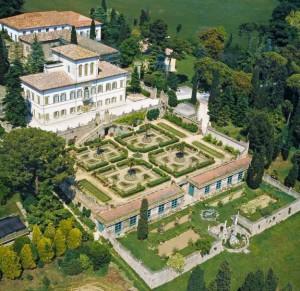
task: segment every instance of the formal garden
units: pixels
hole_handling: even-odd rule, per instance
[[[263,183],[257,190],[252,190],[243,183],[218,195],[189,207],[172,215],[150,224],[148,238],[145,240],[138,240],[136,230],[127,234],[119,240],[135,257],[139,259],[149,268],[154,271],[159,270],[166,266],[169,257],[177,253],[183,256],[187,256],[198,250],[203,254],[207,254],[214,240],[209,231],[210,228],[226,221],[228,226],[233,225],[233,217],[238,213],[253,221],[269,215],[276,210],[294,201],[294,198],[267,184]]]
[[[195,137],[192,133],[184,133],[177,129],[176,125],[172,126],[163,122],[156,124],[148,122],[141,124],[131,131],[117,135],[114,137],[99,138],[86,142],[80,147],[71,145],[69,149],[76,161],[77,166],[84,177],[80,177],[77,184],[81,191],[96,198],[101,203],[109,203],[113,202],[111,193],[115,194],[122,198],[128,197],[159,185],[168,181],[173,177],[177,178],[209,166],[215,163],[215,159],[226,159],[225,155],[211,147],[199,147],[200,142],[196,141],[194,146],[184,142],[184,138]],[[126,116],[127,119],[131,116]]]

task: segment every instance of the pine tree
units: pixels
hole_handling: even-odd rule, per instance
[[[188,283],[187,291],[206,291],[206,289],[204,277],[204,272],[199,265],[192,271]]]
[[[1,248],[0,246],[0,269],[5,277],[9,279],[14,279],[18,278],[21,274],[21,267],[20,260],[16,252],[15,252],[9,247],[2,246]]]
[[[137,67],[135,67],[131,77],[130,88],[133,93],[140,93],[142,89],[141,88],[140,81],[138,73],[138,71]]]
[[[36,36],[34,37],[34,41],[31,47],[31,52],[28,58],[27,67],[28,72],[31,74],[33,74],[43,72],[45,61],[44,53],[41,45]]]
[[[71,229],[68,235],[67,243],[68,249],[76,249],[81,245],[82,239],[82,235],[81,231],[77,228],[72,228],[74,229]]]
[[[264,172],[264,159],[263,154],[255,152],[252,159],[249,169],[248,169],[246,181],[248,186],[253,189],[257,189],[260,185],[261,184]]]
[[[42,237],[42,234],[40,229],[38,225],[34,225],[33,227],[32,234],[32,240],[33,244],[37,246],[38,243]]]
[[[268,271],[265,282],[265,291],[276,291],[278,286],[278,279],[274,272],[272,268],[271,267]]]
[[[61,256],[65,253],[66,249],[66,239],[59,227],[56,231],[56,233],[54,239],[54,246],[56,254],[57,257]]]
[[[0,32],[0,85],[5,85],[5,77],[9,69],[8,53],[7,50],[5,43],[2,37],[2,35]]]
[[[55,235],[55,226],[54,228],[53,224],[48,224],[48,225],[45,230],[44,235],[46,237],[51,239],[52,240],[54,239]]]
[[[138,219],[137,236],[139,240],[143,240],[147,239],[148,235],[148,201],[147,199],[143,199],[141,204],[139,220]]]
[[[227,261],[224,261],[220,266],[220,267],[216,276],[216,280],[217,290],[220,291],[230,291],[231,287],[231,274],[230,267]]]
[[[93,18],[90,26],[90,39],[93,39],[93,41],[96,37],[96,31],[95,22]]]
[[[54,257],[54,253],[52,247],[52,243],[50,239],[48,238],[42,237],[39,241],[37,245],[37,248],[39,256],[41,261],[45,263],[50,263],[53,257]]]
[[[77,34],[75,26],[72,26],[71,33],[71,44],[73,44],[77,45],[78,43],[77,38]]]
[[[29,244],[25,244],[22,249],[20,253],[20,257],[23,269],[34,269],[36,266],[33,256],[31,248]]]
[[[296,183],[296,181],[298,177],[299,167],[297,163],[293,163],[293,167],[290,170],[284,181],[284,185],[288,187],[294,187]]]

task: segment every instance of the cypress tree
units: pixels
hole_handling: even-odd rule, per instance
[[[247,184],[250,188],[255,189],[257,189],[260,185],[261,184],[264,172],[264,159],[263,154],[255,152],[249,168],[247,174],[247,179],[246,177]]]
[[[212,86],[211,84],[210,97],[208,103],[208,107],[210,119],[212,121],[218,122],[218,118],[222,108],[222,103],[220,91],[220,76],[218,71],[214,71],[213,73]]]
[[[96,31],[95,22],[93,18],[90,26],[90,39],[93,39],[93,41],[96,37]]]
[[[5,119],[9,122],[15,127],[25,127],[27,122],[26,123],[28,112],[28,110],[26,102],[22,95],[22,91],[20,77],[23,71],[22,65],[19,60],[15,60],[11,66],[6,76],[7,90],[6,94],[3,101],[5,114]]]
[[[18,278],[21,274],[21,267],[20,260],[16,252],[15,252],[9,247],[3,246],[1,247],[0,248],[0,269],[5,277],[9,279],[14,279]]]
[[[34,41],[31,47],[31,52],[28,58],[27,67],[28,72],[32,74],[38,73],[42,72],[44,68],[45,60],[44,53],[41,45],[36,36],[34,37]]]
[[[29,244],[25,244],[22,249],[20,253],[20,257],[23,269],[34,269],[36,266],[33,256],[31,248]]]
[[[44,236],[51,239],[52,240],[54,239],[55,235],[55,226],[54,228],[53,224],[49,224],[46,228],[44,234]]]
[[[130,88],[133,93],[140,93],[142,89],[140,83],[139,74],[138,76],[138,71],[137,67],[135,67],[131,77]]]
[[[297,106],[295,110],[294,111],[293,117],[291,121],[291,132],[294,146],[298,148],[300,147],[300,98],[299,98]]]
[[[193,77],[193,82],[192,80],[193,85],[192,90],[191,102],[192,104],[196,104],[197,100],[198,84],[198,74],[197,71]]]
[[[0,32],[0,85],[4,85],[5,83],[5,76],[7,73],[9,69],[8,53],[7,50],[4,40],[2,37],[2,35]]]
[[[170,90],[167,92],[168,98],[168,105],[172,107],[176,107],[178,103],[177,97],[176,93],[172,90]]]
[[[143,199],[141,205],[140,212],[140,216],[138,222],[137,232],[137,236],[139,240],[143,240],[147,239],[148,235],[148,203],[147,199]]]
[[[71,44],[76,44],[76,45],[78,44],[77,39],[77,34],[75,26],[72,26],[71,33]]]
[[[101,6],[104,11],[106,12],[107,10],[107,5],[106,0],[102,0]]]
[[[231,287],[231,273],[229,265],[227,261],[224,261],[220,266],[220,267],[216,276],[216,280],[217,290],[220,291],[230,291]]]
[[[206,291],[206,289],[204,277],[204,272],[199,265],[192,271],[192,272],[189,278],[188,284],[187,291]]]
[[[265,285],[265,291],[276,291],[278,286],[278,279],[274,272],[272,268],[271,267],[268,271],[266,278]]]
[[[288,187],[294,187],[297,179],[298,177],[299,167],[297,163],[293,163],[293,167],[290,170],[284,181],[284,185]]]

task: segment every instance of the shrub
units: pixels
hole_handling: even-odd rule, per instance
[[[199,250],[202,256],[208,254],[209,254],[212,244],[210,239],[202,238],[204,239],[200,239],[196,241],[195,245],[197,250]]]
[[[147,119],[151,121],[154,120],[156,120],[159,116],[159,109],[152,109],[148,111],[147,114]]]
[[[149,97],[150,97],[151,93],[150,95],[150,92],[144,89],[142,89],[141,92],[144,96]]]
[[[69,251],[67,251],[66,254],[63,259],[59,261],[59,265],[63,272],[67,275],[73,276],[76,275],[80,274],[83,270],[80,260],[79,256],[79,252]]]

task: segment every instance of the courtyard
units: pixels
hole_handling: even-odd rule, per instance
[[[233,221],[233,216],[239,212],[242,215],[253,221],[269,215],[276,210],[294,201],[294,198],[267,184],[263,183],[258,189],[252,190],[245,185],[241,184],[214,197],[204,201],[199,202],[182,210],[170,216],[150,224],[149,226],[150,232],[147,240],[143,241],[138,241],[136,231],[131,232],[118,239],[133,255],[144,263],[149,268],[154,271],[159,270],[166,266],[167,258],[174,253],[179,253],[186,257],[196,251],[204,250],[213,243],[216,239],[210,235],[209,227],[210,228],[226,221],[228,226],[232,225]],[[202,211],[216,214],[211,218],[205,217]]]

